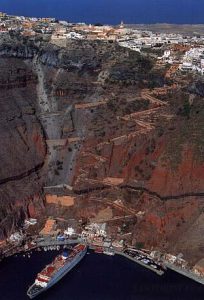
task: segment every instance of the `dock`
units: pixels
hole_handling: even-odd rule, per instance
[[[133,257],[129,255],[123,251],[114,250],[114,253],[118,255],[122,256],[148,269],[154,272],[158,275],[160,276],[164,274],[165,270],[164,268],[156,263],[151,259],[151,264],[155,266],[155,268],[150,265],[146,264],[140,260],[135,257]],[[91,245],[89,245],[89,249],[95,250],[96,248],[95,246]],[[148,259],[150,260],[149,257]]]
[[[124,257],[142,266],[143,267],[144,267],[154,272],[158,275],[160,276],[164,274],[164,270],[160,269],[156,269],[152,267],[151,266],[144,263],[140,260],[137,259],[137,258],[129,256],[129,255],[123,252],[117,251],[115,251],[116,254]]]

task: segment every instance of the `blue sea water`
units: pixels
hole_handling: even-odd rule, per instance
[[[119,256],[110,257],[103,254],[96,254],[92,252],[90,255],[86,255],[84,259],[58,283],[37,298],[39,300],[204,300],[204,286],[199,284],[172,271],[167,271],[163,276],[159,276],[154,273],[127,259]],[[21,255],[17,257],[12,257],[0,263],[0,300],[28,300],[26,293],[28,287],[34,280],[37,274],[47,263],[51,262],[57,252],[34,252],[30,258],[26,258]]]
[[[99,22],[109,24],[117,24],[122,20],[126,23],[168,23],[187,24],[204,23],[204,0],[0,0],[0,11],[4,11],[11,14],[31,16],[50,16],[75,22],[83,22],[92,23]]]

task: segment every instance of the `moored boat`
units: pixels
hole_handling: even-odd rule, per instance
[[[74,247],[69,255],[68,255],[67,251],[64,251],[62,255],[58,255],[51,264],[47,265],[40,273],[38,273],[35,281],[33,285],[28,289],[27,294],[30,298],[31,299],[35,298],[35,297],[48,289],[56,283],[70,271],[74,266],[78,264],[85,255],[87,251],[87,246],[82,244],[79,244]]]

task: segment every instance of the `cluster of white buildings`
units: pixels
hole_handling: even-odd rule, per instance
[[[186,45],[200,43],[204,43],[204,37],[200,37],[184,36],[180,34],[170,33],[156,33],[149,31],[139,30],[130,28],[124,32],[123,36],[118,38],[118,41],[120,45],[131,49],[134,50],[136,49],[137,51],[143,47],[148,48],[157,47],[165,45],[179,44]]]
[[[71,236],[75,235],[75,229],[71,227],[69,227],[64,231],[64,235],[69,237],[73,237]]]
[[[195,47],[197,48],[192,48],[188,51],[185,54],[183,58],[182,62],[180,66],[180,70],[185,71],[194,71],[204,75],[204,47]]]
[[[16,32],[26,36],[34,36],[37,34],[50,34],[54,31],[56,24],[56,22],[54,18],[35,18],[20,16],[10,16],[0,12],[0,33],[12,32]]]
[[[105,238],[107,237],[106,228],[106,223],[99,224],[97,223],[92,223],[88,225],[84,229],[81,234],[82,238],[91,238],[91,239],[96,237],[100,237]]]
[[[62,234],[58,234],[56,238],[57,238],[58,241],[64,241],[66,239],[74,239],[78,238],[78,234],[77,236],[75,229],[72,227],[68,227]]]
[[[81,234],[82,239],[86,240],[86,242],[87,242],[94,247],[100,247],[106,249],[113,249],[117,250],[122,251],[122,250],[124,246],[124,242],[123,240],[119,241],[117,240],[113,240],[109,237],[108,237],[106,229],[106,223],[92,223],[88,225],[87,225]]]
[[[147,30],[140,30],[126,26],[122,23],[118,26],[100,26],[88,25],[84,23],[78,23],[76,24],[65,21],[58,21],[54,18],[36,18],[20,16],[10,16],[4,13],[0,13],[0,32],[5,32],[14,31],[26,36],[34,36],[38,34],[47,34],[51,36],[51,41],[55,43],[57,40],[78,39],[98,40],[117,41],[121,46],[129,48],[136,51],[141,51],[142,48],[160,47],[165,45],[180,44],[184,45],[195,44],[204,44],[204,36],[195,37],[189,36],[185,36],[181,34],[169,33],[158,33]]]
[[[26,229],[29,227],[37,224],[37,219],[31,218],[27,219],[24,221],[24,226],[22,226]]]
[[[11,234],[9,238],[8,237],[8,241],[12,243],[17,244],[21,242],[23,240],[24,236],[21,232],[16,232],[12,234]]]
[[[182,35],[176,34],[167,34],[161,33],[161,34],[150,32],[152,31],[143,31],[132,29],[128,29],[130,30],[126,33],[124,37],[118,40],[118,42],[121,46],[129,48],[133,50],[139,51],[143,48],[150,48],[158,46],[173,44],[177,44],[186,42],[186,39],[183,38]]]
[[[169,33],[158,33],[147,30],[140,30],[126,26],[122,23],[118,26],[110,26],[88,25],[84,23],[79,23],[75,24],[64,21],[58,21],[53,18],[32,18],[20,16],[10,16],[0,12],[0,33],[12,32],[16,32],[24,36],[28,36],[32,37],[40,34],[47,35],[51,43],[55,44],[61,47],[66,47],[69,40],[103,40],[111,42],[117,42],[120,46],[128,48],[132,50],[140,52],[144,49],[152,48],[155,49],[160,49],[163,55],[157,57],[160,61],[171,64],[180,64],[180,70],[185,71],[193,71],[204,75],[204,36],[185,36],[181,34]],[[172,45],[185,46],[191,46],[192,48],[186,52],[183,58],[179,57],[179,61],[174,55],[173,51],[170,50]]]
[[[183,259],[183,255],[180,255],[182,254],[176,256],[171,254],[167,253],[164,257],[167,262],[171,264],[174,264],[180,267],[185,268],[187,267],[187,261]]]

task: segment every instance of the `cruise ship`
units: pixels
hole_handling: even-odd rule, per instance
[[[33,285],[28,289],[27,294],[30,299],[36,298],[35,297],[48,289],[56,283],[64,276],[76,265],[80,262],[85,255],[87,251],[87,246],[82,244],[79,244],[74,247],[69,255],[67,254],[69,253],[65,252],[64,251],[62,255],[58,255],[51,264],[47,265],[41,272],[37,274],[37,277]]]

